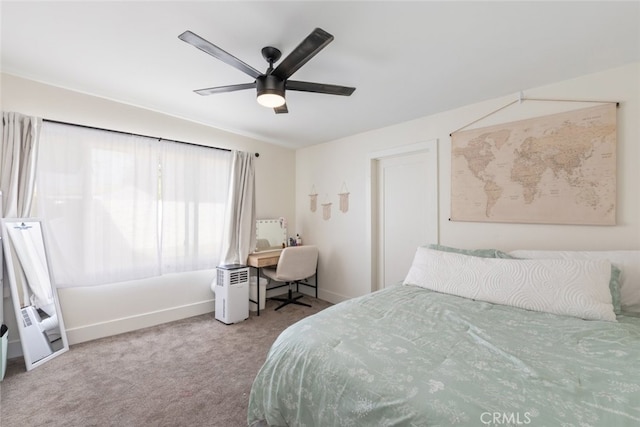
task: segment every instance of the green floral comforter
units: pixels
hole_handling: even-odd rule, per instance
[[[291,326],[276,340],[252,387],[248,413],[248,424],[267,423],[272,426],[455,426],[512,425],[552,426],[640,426],[640,319],[618,315],[618,322],[590,321],[480,302],[406,285],[390,288],[336,305]]]

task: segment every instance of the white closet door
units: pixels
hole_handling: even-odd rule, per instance
[[[396,284],[404,279],[412,262],[417,246],[438,242],[437,150],[434,143],[434,149],[385,157],[378,159],[377,181],[378,219],[377,224],[378,260],[377,285],[378,289]]]

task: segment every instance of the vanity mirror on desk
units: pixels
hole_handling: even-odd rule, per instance
[[[271,251],[281,249],[285,247],[287,239],[287,228],[286,221],[283,217],[279,219],[262,219],[256,221],[256,247],[253,253],[258,252]]]

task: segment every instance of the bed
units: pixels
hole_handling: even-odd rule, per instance
[[[640,287],[631,269],[640,268],[637,250],[623,254],[625,262],[612,262],[595,254],[579,253],[575,261],[569,253],[519,253],[531,257],[524,260],[496,251],[469,254],[432,247],[419,249],[404,283],[332,306],[289,327],[277,338],[255,380],[250,395],[248,422],[250,426],[437,426],[526,425],[539,426],[640,426],[640,314],[633,312]],[[555,278],[582,287],[557,293],[564,285],[553,282]],[[502,300],[495,288],[518,288]],[[563,267],[558,276],[541,266]],[[606,283],[602,285],[602,271],[609,268]],[[533,291],[522,285],[533,281]],[[459,277],[462,286],[450,277]]]

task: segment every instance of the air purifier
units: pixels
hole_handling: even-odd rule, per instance
[[[217,266],[217,272],[215,290],[215,319],[227,324],[231,324],[241,322],[249,317],[249,292],[250,274],[248,266],[236,264]]]

